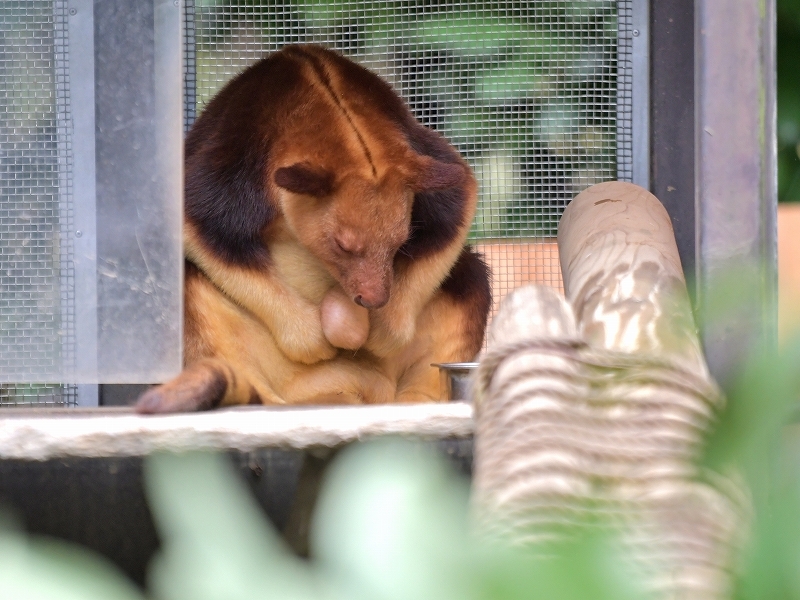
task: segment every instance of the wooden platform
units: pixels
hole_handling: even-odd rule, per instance
[[[399,435],[427,439],[466,438],[473,433],[472,406],[463,402],[439,404],[285,408],[281,407],[238,407],[193,414],[147,416],[137,415],[129,409],[4,409],[0,416],[0,459],[43,460],[64,457],[109,457],[142,456],[159,451],[224,450],[250,451],[265,448],[305,449],[315,447],[334,447],[353,441],[384,435]]]

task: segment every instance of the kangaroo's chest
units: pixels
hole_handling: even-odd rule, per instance
[[[336,282],[319,259],[297,241],[286,235],[278,235],[269,243],[269,249],[271,261],[270,276],[279,278],[285,285],[295,290],[298,295],[315,304],[319,304],[327,292]]]

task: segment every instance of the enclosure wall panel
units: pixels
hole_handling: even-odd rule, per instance
[[[225,82],[252,63],[290,43],[319,43],[341,52],[381,75],[397,89],[420,121],[445,135],[471,164],[480,182],[479,208],[470,236],[495,266],[496,304],[514,286],[533,281],[561,287],[560,274],[553,239],[561,213],[572,197],[591,184],[610,179],[637,180],[647,176],[647,113],[648,0],[575,0],[431,3],[426,1],[366,2],[173,0],[102,1],[98,0],[22,0],[1,7],[3,108],[0,140],[6,213],[0,214],[0,315],[4,315],[0,353],[0,379],[10,391],[19,382],[77,382],[90,397],[95,383],[155,383],[179,371],[181,359],[181,132]]]
[[[66,233],[71,228],[71,202],[73,187],[69,117],[72,103],[68,81],[69,42],[66,23],[68,10],[66,2],[30,0],[0,4],[0,382],[29,382],[31,373],[46,375],[37,381],[57,381],[62,366],[74,363],[75,349],[73,246]],[[75,404],[76,388],[56,385],[16,385],[8,383],[0,386],[0,405],[34,402],[41,404]]]
[[[11,370],[32,368],[50,371],[62,361],[60,330],[71,328],[68,319],[61,316],[60,271],[62,256],[69,257],[71,250],[67,245],[59,245],[61,217],[59,210],[60,183],[68,190],[69,178],[59,179],[62,163],[66,167],[67,157],[58,143],[57,124],[69,106],[66,91],[58,78],[55,51],[56,24],[53,3],[20,2],[1,7],[0,60],[3,75],[0,84],[0,192],[2,199],[0,210],[0,275],[4,278],[0,294],[0,333],[3,349],[2,367]],[[51,250],[58,245],[60,252],[55,253]]]
[[[182,293],[182,120],[181,11],[172,0],[143,0],[120,2],[94,1],[96,146],[97,158],[97,308],[98,314],[97,381],[104,383],[151,383],[165,381],[181,370]]]
[[[88,0],[23,0],[0,5],[0,314],[0,401],[0,405],[33,402],[78,403],[78,396],[95,396],[97,382],[157,382],[169,378],[181,369],[182,215],[182,134],[181,11],[175,0],[140,0],[119,3]]]
[[[752,352],[765,344],[774,344],[776,336],[777,290],[777,216],[775,53],[775,0],[707,0],[696,5],[696,126],[697,276],[703,340],[710,370],[721,383],[728,384]]]
[[[694,53],[694,0],[651,0],[651,153],[651,190],[664,205],[670,215],[683,268],[688,281],[693,284],[695,269],[695,162]]]

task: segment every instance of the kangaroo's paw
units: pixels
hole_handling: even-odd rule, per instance
[[[211,409],[219,405],[228,391],[229,383],[227,370],[218,361],[204,360],[189,366],[173,380],[147,391],[140,397],[135,406],[136,412],[146,414],[188,412]]]

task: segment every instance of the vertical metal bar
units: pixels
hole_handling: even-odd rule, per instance
[[[708,362],[713,374],[724,385],[759,343],[774,343],[776,328],[776,235],[775,76],[775,0],[697,0],[695,28],[696,42],[696,133],[697,273],[702,332]],[[724,307],[714,300],[719,281],[747,283],[736,288],[735,306]]]
[[[649,190],[650,180],[650,44],[649,0],[618,0],[617,5],[618,25],[617,80],[617,175],[618,180],[633,182]]]
[[[181,12],[179,0],[139,0],[127,2],[94,1],[97,218],[98,377],[81,383],[156,383],[172,378],[181,370],[182,248],[181,244],[182,200],[182,64]]]
[[[695,171],[694,46],[694,0],[651,0],[650,10],[651,68],[650,124],[651,150],[651,190],[666,208],[670,216],[686,279],[693,289],[695,281],[696,234],[695,201]]]
[[[156,148],[158,157],[155,164],[168,165],[167,170],[174,165],[182,166],[182,138],[180,125],[174,122],[174,107],[180,107],[185,99],[181,75],[183,71],[182,63],[184,47],[183,30],[183,13],[175,0],[154,0],[154,44],[155,48],[153,70],[156,83],[154,90],[155,101],[153,118],[158,132],[165,133]],[[180,198],[182,193],[183,176],[169,179],[167,198]],[[177,202],[178,212],[182,211],[182,203]],[[168,131],[173,135],[165,135]]]
[[[632,15],[632,113],[632,182],[650,190],[650,33],[649,0],[634,0]]]
[[[632,76],[633,72],[632,63],[632,0],[617,0],[617,49],[616,72],[616,110],[617,116],[616,133],[617,179],[621,181],[632,182]]]
[[[99,385],[95,384],[78,384],[75,386],[77,389],[77,407],[94,407],[99,406]]]
[[[58,370],[59,380],[64,381],[64,373],[74,373],[75,363],[75,333],[74,312],[75,306],[74,285],[73,184],[74,168],[72,156],[72,118],[69,70],[69,0],[55,0],[53,4],[54,28],[54,50],[56,85],[56,136],[58,148],[58,209],[59,237],[58,247],[60,311],[59,327],[60,351]],[[68,383],[58,386],[63,404],[72,406],[80,402],[79,391],[76,385]]]
[[[172,328],[176,335],[164,345],[172,350],[165,353],[166,368],[166,373],[145,383],[159,383],[170,378],[169,369],[174,369],[173,376],[180,370],[183,362],[183,259],[181,230],[183,205],[183,140],[181,123],[174,118],[180,116],[180,107],[185,105],[184,85],[182,81],[184,42],[183,31],[185,14],[176,0],[154,0],[154,40],[155,110],[154,119],[156,127],[162,138],[156,148],[157,164],[162,166],[162,213],[169,222],[177,225],[177,232],[163,232],[162,236],[167,237],[169,233],[176,233],[169,242],[172,251],[169,256],[178,263],[164,269],[169,275],[169,281],[178,285],[172,294],[169,317],[175,320]],[[176,170],[179,176],[171,175]]]
[[[70,48],[69,77],[71,84],[73,134],[72,138],[73,154],[73,169],[74,229],[71,233],[74,241],[75,303],[75,326],[76,344],[75,371],[84,380],[97,377],[97,342],[98,330],[97,307],[97,241],[96,210],[95,108],[94,19],[93,0],[71,0],[68,21]]]

